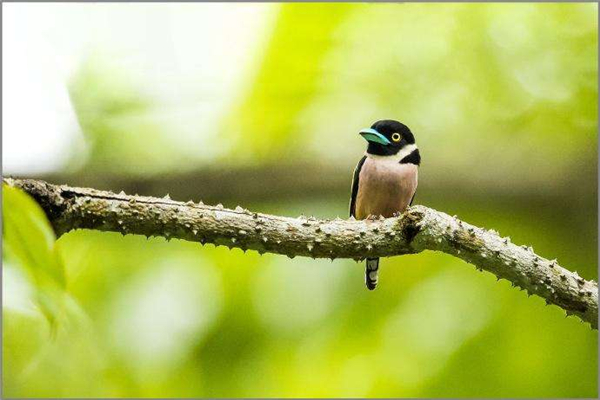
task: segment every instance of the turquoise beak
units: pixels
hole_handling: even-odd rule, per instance
[[[359,133],[364,139],[370,142],[378,143],[384,145],[389,145],[391,142],[383,135],[374,129],[368,128],[366,129],[362,129]]]

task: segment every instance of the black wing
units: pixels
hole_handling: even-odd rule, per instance
[[[409,163],[414,164],[419,167],[421,160],[420,154],[418,149],[415,149],[414,151],[400,161],[400,163]],[[414,193],[409,204],[409,206],[411,206],[413,202],[416,192],[415,190],[415,195]]]
[[[412,206],[413,201],[416,194],[416,190],[415,193],[413,195],[409,204],[409,206]]]
[[[350,208],[349,212],[350,216],[355,216],[356,196],[357,196],[359,181],[359,177],[361,169],[367,157],[365,155],[358,163],[355,169],[353,177],[351,192]]]

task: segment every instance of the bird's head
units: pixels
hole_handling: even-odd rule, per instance
[[[415,139],[411,131],[406,125],[394,120],[381,120],[374,123],[370,128],[364,129],[359,132],[362,137],[368,141],[367,153],[375,155],[386,156],[390,156],[398,154],[404,148],[410,145],[415,145]]]

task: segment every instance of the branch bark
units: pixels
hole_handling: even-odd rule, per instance
[[[598,287],[596,282],[586,280],[561,266],[554,260],[549,260],[535,254],[532,248],[511,243],[510,238],[502,238],[494,231],[476,227],[444,213],[422,206],[412,206],[402,215],[394,218],[362,220],[320,220],[304,217],[294,218],[255,213],[239,207],[234,210],[198,203],[173,201],[168,196],[161,198],[128,195],[90,189],[51,184],[41,180],[4,178],[4,183],[21,189],[28,193],[41,205],[59,236],[73,229],[88,229],[173,238],[238,248],[285,255],[289,257],[302,256],[316,258],[350,258],[358,260],[368,257],[385,257],[418,253],[425,250],[440,251],[462,259],[474,265],[477,269],[491,272],[499,279],[506,279],[516,286],[545,299],[547,304],[554,304],[565,310],[568,315],[574,314],[597,329],[598,323]]]

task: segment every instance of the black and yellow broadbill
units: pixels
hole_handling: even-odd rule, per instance
[[[391,120],[382,120],[374,123],[370,128],[361,130],[360,134],[368,143],[367,150],[355,169],[353,179],[350,206],[350,216],[359,219],[382,216],[388,218],[403,212],[413,201],[418,182],[418,167],[420,163],[420,154],[415,142],[414,136],[407,126],[397,121]],[[373,290],[377,286],[378,278],[379,258],[366,258],[365,282],[368,289]]]

